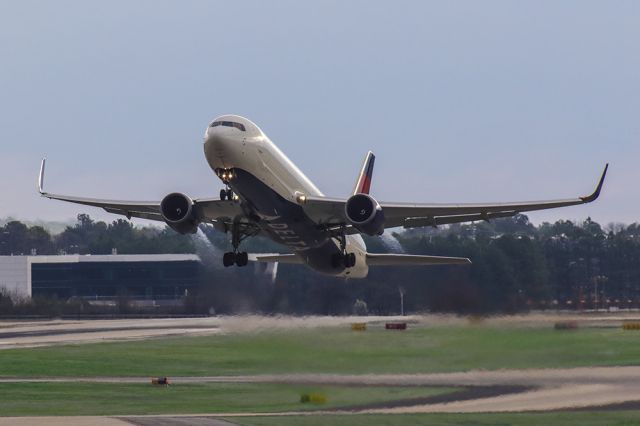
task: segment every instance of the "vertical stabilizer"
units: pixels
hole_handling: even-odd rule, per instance
[[[366,156],[352,195],[359,194],[369,194],[371,183],[374,164],[375,160],[375,156],[373,152],[369,151]]]

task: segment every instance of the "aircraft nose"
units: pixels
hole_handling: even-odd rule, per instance
[[[219,127],[210,127],[206,130],[204,141],[205,147],[205,151],[213,153],[215,155],[221,155],[230,148],[233,143],[234,143],[233,136],[229,134],[228,130]]]

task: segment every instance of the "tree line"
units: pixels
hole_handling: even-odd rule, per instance
[[[28,255],[32,254],[43,255],[68,254],[111,254],[114,248],[121,254],[189,253],[194,253],[194,246],[190,238],[176,233],[169,228],[143,227],[134,227],[131,222],[123,219],[118,219],[108,224],[102,221],[94,221],[88,214],[79,214],[75,225],[66,227],[63,232],[53,236],[43,227],[38,225],[28,226],[17,220],[7,222],[4,226],[0,226],[0,255]]]
[[[257,273],[253,268],[221,268],[220,253],[229,250],[228,236],[204,226],[199,237],[179,235],[167,227],[136,227],[122,218],[109,223],[94,220],[82,213],[74,226],[69,226],[60,234],[52,235],[41,226],[28,226],[18,221],[9,222],[0,228],[0,255],[36,254],[110,254],[114,248],[119,254],[150,253],[198,253],[203,260],[202,285],[184,304],[188,313],[206,313],[212,308],[221,313],[251,312],[301,314],[347,314],[355,310],[379,314],[396,314],[400,308],[400,292],[404,294],[404,312],[426,311],[472,313],[517,312],[532,309],[588,309],[640,307],[640,224],[604,226],[590,219],[577,223],[565,220],[533,226],[525,215],[485,222],[399,231],[393,234],[404,253],[470,257],[473,264],[468,266],[406,267],[371,267],[368,279],[347,280],[320,275],[300,265],[280,265],[275,282]],[[266,239],[257,237],[247,241],[243,248],[251,252],[276,252],[284,249]],[[365,237],[371,252],[386,252],[390,249],[380,237]],[[209,242],[203,246],[202,237]]]

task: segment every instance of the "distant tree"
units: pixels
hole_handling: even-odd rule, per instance
[[[204,225],[199,235],[181,235],[167,227],[135,227],[126,219],[118,219],[108,224],[81,213],[76,222],[54,238],[41,226],[28,226],[18,221],[11,221],[0,227],[0,255],[27,254],[34,248],[40,254],[58,253],[108,254],[115,247],[119,253],[196,253],[196,239],[205,237],[207,254],[200,253],[206,263],[200,289],[186,298],[190,311],[206,314],[211,308],[219,313],[250,312],[304,314],[348,314],[353,311],[355,299],[366,303],[369,313],[394,314],[399,312],[398,286],[406,288],[405,307],[406,312],[426,311],[471,313],[494,312],[512,312],[559,305],[566,308],[593,307],[597,298],[599,305],[640,306],[640,224],[608,225],[605,229],[590,218],[580,223],[564,220],[533,226],[525,215],[484,222],[405,230],[393,233],[407,253],[470,257],[472,266],[396,267],[371,268],[367,280],[348,280],[319,274],[301,265],[280,265],[275,283],[255,271],[251,265],[245,268],[219,268],[219,254],[230,249],[229,236]],[[242,249],[252,252],[290,252],[286,248],[260,236],[243,242]],[[36,308],[57,312],[61,309],[89,309],[80,304],[39,302],[12,308],[25,312]],[[389,249],[380,238],[364,236],[370,251],[384,252]]]
[[[30,250],[29,243],[29,236],[28,227],[24,224],[18,221],[12,221],[7,223],[4,227],[0,228],[0,239],[1,237],[0,246],[3,255],[8,255],[15,254],[13,255],[29,254]]]
[[[37,254],[45,255],[48,254],[54,254],[54,250],[52,241],[51,236],[48,231],[41,226],[33,226],[28,229],[28,246],[30,250],[35,250]]]

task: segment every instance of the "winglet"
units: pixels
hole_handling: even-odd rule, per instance
[[[45,168],[46,158],[43,158],[41,164],[39,175],[38,184],[38,189],[40,194],[44,196],[45,193],[43,189],[44,179],[44,174]]]
[[[585,203],[589,203],[595,201],[599,196],[605,179],[609,164],[607,163],[602,174],[598,184],[595,190],[592,194],[588,196],[580,197],[583,202]]]
[[[374,164],[375,160],[375,156],[373,152],[369,151],[366,156],[352,195],[359,194],[369,194],[371,183]]]

